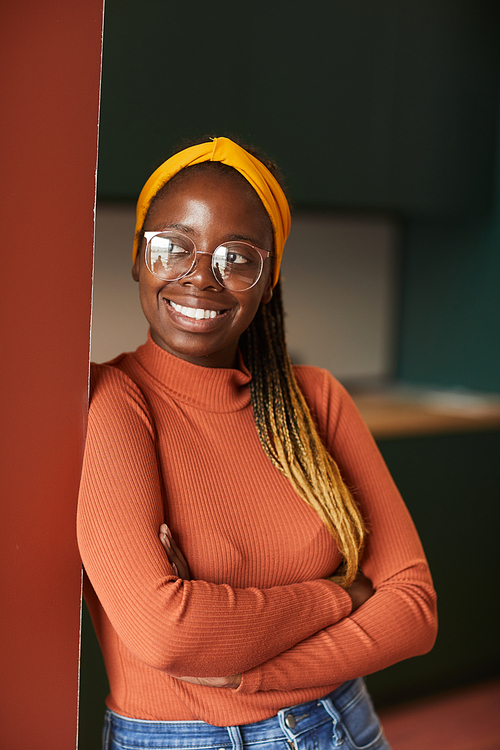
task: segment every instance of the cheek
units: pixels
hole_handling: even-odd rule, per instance
[[[150,275],[148,272],[148,277],[141,274],[139,281],[139,293],[141,305],[147,318],[149,313],[150,314],[157,310],[158,306],[158,294],[159,290],[154,283],[151,283]]]

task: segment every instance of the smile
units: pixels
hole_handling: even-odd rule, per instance
[[[215,318],[216,316],[221,314],[223,311],[210,310],[206,309],[198,308],[187,307],[179,305],[170,300],[169,301],[170,306],[177,312],[189,318],[198,320]]]

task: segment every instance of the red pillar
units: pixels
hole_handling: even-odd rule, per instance
[[[95,181],[102,30],[103,0],[86,0],[80,3],[66,0],[17,0],[4,5],[0,27],[1,135],[1,342],[0,455],[1,467],[0,572],[2,583],[0,626],[0,746],[6,750],[67,750],[76,746],[80,609],[80,564],[75,539],[75,510],[86,419],[94,224]]]

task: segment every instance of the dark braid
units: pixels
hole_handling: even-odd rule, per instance
[[[252,404],[256,426],[261,444],[272,462],[292,483],[297,492],[319,515],[334,538],[345,561],[334,580],[345,587],[351,583],[357,572],[364,535],[364,525],[360,512],[342,479],[336,463],[328,453],[319,436],[308,407],[295,378],[286,346],[280,284],[275,287],[271,302],[261,306],[251,325],[240,339],[240,346],[246,363],[252,375],[250,384]]]

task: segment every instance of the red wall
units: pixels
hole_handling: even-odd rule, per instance
[[[103,0],[86,0],[80,3],[66,0],[17,0],[3,5],[0,29],[0,78],[2,95],[1,156],[1,365],[0,428],[1,432],[0,565],[2,585],[0,627],[0,747],[9,750],[67,750],[76,746],[80,602],[80,563],[75,541],[75,509],[86,416],[94,221],[95,181]]]

